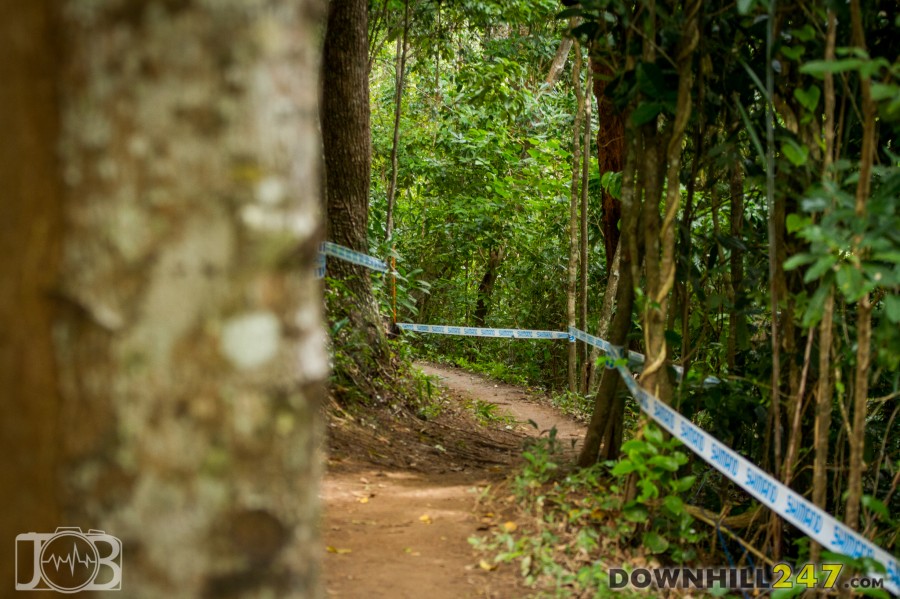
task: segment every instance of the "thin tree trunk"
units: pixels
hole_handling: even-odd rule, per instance
[[[616,417],[616,391],[619,385],[620,375],[618,370],[603,368],[591,418],[587,428],[585,440],[578,458],[578,466],[588,467],[596,463],[604,437],[611,440],[615,436],[609,432],[614,431],[615,423],[608,422]],[[631,270],[623,267],[616,297],[616,309],[609,332],[609,341],[614,345],[625,347],[631,323],[634,299],[634,286],[631,280]]]
[[[274,0],[267,11],[250,11],[236,3],[178,2],[178,10],[145,12],[142,3],[60,1],[24,2],[2,0],[0,6],[1,121],[5,136],[0,155],[0,187],[16,221],[2,226],[21,225],[19,252],[0,258],[0,314],[5,330],[0,339],[0,403],[6,416],[2,420],[0,481],[7,483],[0,523],[1,596],[13,595],[13,541],[17,533],[52,533],[58,524],[103,529],[123,542],[123,591],[126,596],[251,597],[263,595],[300,598],[318,596],[318,462],[320,405],[328,369],[321,322],[321,290],[312,277],[320,227],[317,46],[321,3]]]
[[[581,152],[582,124],[585,108],[584,96],[581,86],[581,77],[582,59],[580,43],[574,42],[575,56],[572,75],[574,88],[577,101],[577,109],[573,127],[573,142],[572,175],[570,199],[569,240],[568,284],[567,289],[567,316],[568,326],[572,327],[576,326],[576,304],[579,250],[578,243],[578,235],[579,225],[578,220],[579,188],[581,165]],[[577,379],[577,343],[570,343],[568,350],[568,390],[573,393],[578,390]]]
[[[630,262],[638,260],[635,249],[625,249],[631,247],[630,239],[636,236],[636,213],[640,205],[636,200],[635,177],[638,158],[636,151],[637,140],[629,118],[626,125],[627,133],[626,152],[622,183],[623,230],[619,240],[620,247],[615,251],[614,267],[618,274],[618,285],[608,284],[604,304],[603,312],[609,322],[608,314],[615,312],[608,330],[602,316],[598,336],[609,340],[612,344],[625,347],[631,324],[634,299],[634,289],[633,272],[637,271]],[[578,458],[578,466],[588,467],[596,463],[603,440],[607,437],[608,421],[616,416],[616,393],[619,383],[620,375],[618,371],[604,368],[601,374],[591,418],[586,431],[585,440]]]
[[[647,169],[648,173],[644,214],[647,279],[649,301],[645,309],[644,330],[647,361],[641,377],[651,392],[667,402],[671,400],[671,385],[663,367],[666,359],[665,325],[669,294],[674,283],[675,267],[675,220],[680,202],[679,174],[681,165],[683,135],[691,112],[692,56],[699,39],[698,16],[701,2],[693,0],[685,5],[684,23],[676,61],[679,78],[675,117],[666,149],[667,185],[665,216],[660,226],[659,215],[660,183],[653,172],[655,165],[648,152]],[[644,137],[651,146],[650,150],[656,155],[656,132],[646,128]],[[654,121],[649,127],[657,127]]]
[[[473,316],[475,326],[482,327],[485,325],[486,319],[488,312],[490,300],[496,280],[498,270],[502,262],[504,255],[503,247],[490,250],[487,264],[485,268],[485,273],[479,284],[475,310]]]
[[[609,172],[615,173],[623,170],[625,158],[625,126],[622,115],[616,111],[612,101],[605,94],[608,76],[612,75],[612,70],[598,61],[591,60],[590,64],[594,75],[593,91],[597,104],[597,120],[598,124],[597,145],[598,172],[600,177]],[[620,200],[613,197],[607,190],[603,188],[601,200],[601,222],[608,279],[611,275],[611,265],[619,244],[619,224],[622,209]]]
[[[729,316],[729,328],[727,352],[727,360],[729,371],[734,374],[743,361],[738,359],[739,351],[744,349],[747,338],[747,325],[741,306],[741,298],[744,293],[743,286],[744,280],[743,251],[738,245],[743,236],[744,201],[743,180],[743,167],[737,162],[731,166],[730,189],[730,234],[734,240],[730,255],[730,290],[731,312]]]
[[[871,323],[872,305],[870,296],[867,292],[857,303],[857,348],[853,398],[853,420],[849,459],[848,494],[845,516],[845,523],[854,530],[859,527],[859,509],[862,493],[862,474],[865,467],[863,460],[870,363],[871,359]],[[856,216],[862,220],[866,215],[866,204],[870,191],[872,166],[875,150],[875,124],[876,110],[871,97],[870,77],[860,75],[860,88],[862,99],[863,137],[855,205]],[[866,47],[859,0],[851,0],[850,7],[853,44],[865,51]],[[862,240],[854,240],[858,245]]]
[[[774,456],[773,467],[776,478],[780,478],[780,468],[782,460],[781,439],[782,433],[780,391],[780,355],[779,312],[778,308],[780,295],[778,286],[780,266],[779,229],[781,222],[778,217],[779,212],[775,195],[774,118],[772,100],[774,96],[774,76],[772,64],[774,45],[776,6],[775,0],[770,0],[767,25],[766,58],[766,166],[766,188],[768,219],[770,295],[771,307],[771,331],[772,363],[770,418],[772,443]],[[782,524],[779,517],[773,513],[770,523],[772,539],[772,551],[775,558],[779,560],[781,553]]]
[[[386,228],[385,238],[389,243],[392,239],[394,224],[394,212],[398,171],[398,150],[399,146],[401,113],[407,54],[407,42],[409,26],[409,0],[404,0],[404,11],[403,34],[397,40],[395,75],[395,104],[392,147],[390,156],[391,166],[391,176],[387,195]]]
[[[815,329],[811,327],[808,333],[806,346],[804,354],[803,368],[795,398],[792,403],[790,430],[790,434],[788,438],[788,445],[784,464],[782,482],[789,486],[793,480],[794,469],[800,447],[802,430],[801,424],[806,383],[810,361]]]
[[[589,199],[589,181],[592,131],[591,120],[592,105],[590,91],[592,87],[592,72],[588,67],[586,78],[584,97],[584,130],[582,156],[581,202],[580,211],[580,248],[579,329],[587,331],[588,297],[588,221]],[[588,375],[589,369],[587,344],[579,342],[581,347],[582,373],[580,377],[581,393],[586,394],[588,390]]]
[[[565,37],[561,40],[556,52],[547,76],[545,82],[548,87],[554,87],[564,69],[567,59],[572,47],[574,39],[571,37]]]
[[[608,339],[610,323],[615,306],[615,300],[620,278],[620,272],[621,254],[617,249],[612,263],[610,267],[611,271],[604,294],[604,299],[596,332],[596,336],[604,339]],[[597,370],[595,366],[600,352],[599,348],[592,346],[589,356],[589,363],[591,366],[589,373],[588,388],[587,393],[591,393],[595,388],[597,380],[596,374]]]
[[[834,308],[834,297],[833,290],[829,289],[823,307],[823,314],[819,329],[820,340],[819,345],[818,378],[815,409],[813,482],[812,499],[814,504],[824,510],[827,502],[827,470],[830,426],[833,402],[832,395],[831,360]],[[822,179],[826,181],[832,178],[830,170],[834,160],[835,142],[835,95],[833,74],[829,72],[825,74],[824,87],[824,133],[825,145],[822,169]],[[833,10],[828,9],[825,60],[833,60],[835,56],[836,34],[836,16]],[[820,560],[822,546],[813,540],[810,545],[810,561],[817,564]]]

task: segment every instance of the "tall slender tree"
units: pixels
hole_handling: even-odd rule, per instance
[[[8,244],[0,261],[0,384],[0,475],[5,501],[0,517],[0,596],[13,596],[14,539],[18,533],[51,532],[60,524],[103,529],[124,543],[123,594],[132,597],[248,597],[252,596],[309,597],[318,596],[317,491],[320,404],[329,363],[322,339],[320,291],[312,274],[318,239],[320,198],[316,32],[324,12],[319,1],[274,0],[259,8],[191,0],[174,3],[3,0],[0,4],[0,121],[7,136],[0,152],[0,186],[4,191],[3,243]]]
[[[370,115],[368,80],[368,5],[366,0],[333,0],[329,4],[322,68],[322,108],[321,115],[325,173],[327,236],[332,241],[359,252],[369,253],[367,236],[371,158]],[[358,355],[360,369],[368,374],[385,355],[385,335],[374,297],[369,271],[363,267],[339,260],[333,260],[328,263],[329,276],[342,281],[329,306],[332,321],[349,320],[352,330],[363,335],[363,342],[373,351]]]

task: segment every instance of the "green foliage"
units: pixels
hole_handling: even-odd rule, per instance
[[[879,501],[890,515],[900,509],[900,494],[889,491],[900,456],[899,420],[892,417],[900,382],[900,170],[896,138],[900,125],[900,64],[896,59],[896,8],[883,1],[862,7],[868,52],[852,47],[849,4],[813,2],[798,10],[780,9],[772,63],[766,61],[767,1],[703,4],[700,43],[693,62],[693,105],[679,178],[666,184],[683,186],[676,244],[677,269],[666,334],[670,359],[690,366],[673,400],[677,410],[756,463],[772,464],[771,422],[772,318],[794,338],[779,340],[784,391],[804,374],[807,394],[815,389],[820,339],[813,333],[808,363],[803,351],[809,330],[820,323],[828,294],[834,292],[835,424],[852,393],[858,301],[867,293],[873,303],[871,398],[866,427],[866,512],[886,548],[897,546],[896,525],[884,518]],[[641,47],[646,6],[614,0],[586,0],[561,12],[557,2],[467,0],[457,3],[420,3],[413,6],[410,59],[402,111],[395,238],[398,272],[398,319],[439,324],[474,325],[479,300],[486,308],[485,325],[558,330],[564,328],[568,209],[573,113],[571,59],[556,87],[543,82],[569,16],[583,19],[573,32],[582,42],[591,41],[607,101],[637,125],[658,123],[660,132],[671,126],[677,80],[672,58],[677,57],[684,18],[682,3],[657,7],[656,60],[646,60]],[[568,529],[580,528],[645,546],[668,560],[691,547],[691,523],[679,513],[684,452],[648,431],[643,438],[627,442],[613,482],[590,468],[584,480],[561,473],[563,460],[547,446],[533,446],[514,485],[536,515],[561,527],[503,537],[504,559],[519,560],[529,581],[551,580],[556,589],[600,589],[604,576],[598,565],[553,553]],[[586,416],[591,402],[565,392],[566,344],[559,342],[407,335],[403,351],[454,364],[509,382],[548,388],[561,409]],[[379,256],[391,250],[377,246],[384,234],[394,100],[393,44],[377,45],[372,70],[373,180],[369,235]],[[600,171],[591,166],[588,242],[589,330],[595,330],[607,274],[603,247],[601,194],[621,198],[622,173]],[[857,214],[855,198],[862,144],[860,75],[871,77],[871,95],[878,113],[874,171],[864,217]],[[618,516],[614,525],[570,513],[575,500],[618,501],[630,477],[636,478],[637,498],[630,504],[602,508]],[[824,172],[825,74],[836,76],[836,162]],[[783,241],[784,288],[773,315],[769,293],[769,218]],[[812,409],[803,411],[795,488],[810,488]],[[715,511],[736,500],[732,514],[748,508],[750,499],[725,498],[718,485],[699,485],[694,500]],[[766,114],[773,107],[775,214],[766,207]],[[842,427],[829,432],[829,486],[841,487]],[[824,61],[826,8],[837,12],[837,59]],[[383,311],[391,304],[387,277],[377,281]],[[387,29],[397,35],[397,2],[391,0]],[[703,387],[702,379],[710,373],[724,379],[719,386]],[[764,84],[769,67],[775,68],[773,97]],[[645,333],[635,324],[629,343],[639,346]],[[592,156],[607,150],[609,140],[593,141]],[[840,513],[841,502],[831,497],[828,509]],[[492,408],[472,406],[487,421]],[[639,303],[645,300],[643,281],[637,281]],[[741,198],[740,218],[733,210],[735,195]],[[354,351],[335,358],[354,361]]]
[[[682,497],[694,484],[696,477],[692,475],[683,475],[682,468],[688,461],[686,453],[678,450],[682,443],[673,438],[666,440],[663,433],[653,424],[647,424],[643,430],[643,439],[635,438],[624,443],[622,447],[624,457],[613,465],[611,474],[618,477],[633,477],[637,491],[634,499],[624,504],[622,509],[623,515],[628,521],[640,525],[642,544],[653,554],[667,554],[677,563],[689,561],[697,555],[691,545],[702,537],[693,529],[693,520],[686,511]]]

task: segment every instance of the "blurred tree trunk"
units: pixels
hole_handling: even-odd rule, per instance
[[[19,596],[14,590],[15,536],[30,531],[53,531],[61,522],[57,452],[59,398],[52,335],[57,312],[50,296],[59,271],[59,239],[62,228],[62,207],[55,149],[59,130],[56,91],[56,55],[52,41],[58,36],[50,15],[52,0],[21,3],[14,0],[0,0],[0,126],[4,139],[0,146],[0,188],[3,194],[3,215],[0,219],[0,404],[0,485],[4,490],[0,516],[0,597]]]
[[[369,91],[367,60],[368,45],[367,34],[368,10],[366,0],[332,0],[329,5],[322,69],[322,106],[321,117],[325,168],[328,239],[358,252],[369,253],[367,236],[371,155]],[[363,334],[362,342],[372,349],[373,362],[357,364],[366,374],[377,366],[377,361],[386,355],[385,335],[374,296],[369,271],[363,267],[339,260],[328,260],[328,274],[343,284],[332,296],[329,305],[329,318],[335,322],[347,318],[353,330]]]
[[[319,148],[316,117],[318,1],[275,0],[268,8],[253,9],[231,3],[18,2],[2,0],[0,6],[1,73],[0,118],[7,138],[0,153],[0,185],[10,217],[4,217],[2,273],[0,360],[3,417],[0,476],[7,499],[0,520],[1,595],[12,595],[13,538],[22,532],[51,532],[60,525],[102,529],[124,541],[123,591],[130,597],[318,596],[317,506],[319,405],[329,364],[321,338],[321,297],[312,275],[319,227]]]

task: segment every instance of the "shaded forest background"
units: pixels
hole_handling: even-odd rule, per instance
[[[475,1],[444,3],[391,0],[369,4],[368,55],[373,153],[368,234],[370,252],[397,260],[396,319],[402,322],[563,330],[570,324],[646,354],[641,383],[695,422],[890,551],[896,550],[900,445],[897,417],[900,406],[900,168],[895,141],[900,119],[900,67],[893,39],[900,17],[894,3],[638,2],[587,0],[580,3]],[[411,339],[416,354],[547,389],[558,403],[591,421],[579,464],[622,456],[622,440],[642,437],[638,407],[586,347],[534,342],[458,338],[437,335]],[[707,472],[692,497],[715,512],[745,513],[755,524],[752,540],[771,556],[818,556],[819,549],[733,495],[727,482]],[[375,282],[384,315],[393,311],[390,278]],[[718,386],[701,384],[711,374],[723,380]],[[686,376],[678,380],[670,365],[682,365]]]

